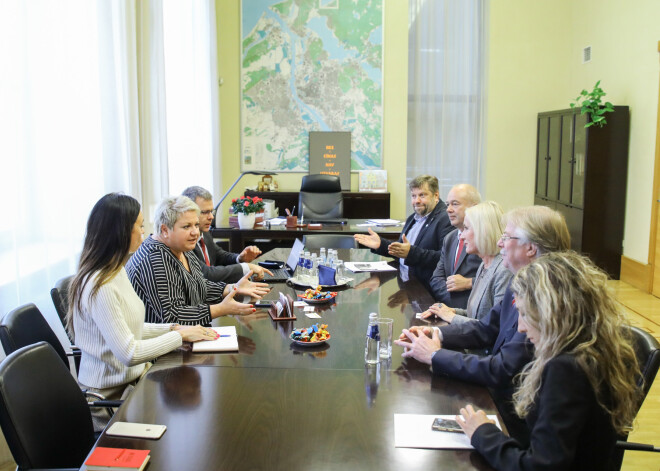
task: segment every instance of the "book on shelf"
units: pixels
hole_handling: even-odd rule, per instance
[[[85,462],[88,471],[142,471],[145,467],[150,458],[149,454],[151,450],[141,450],[121,448],[96,447]]]
[[[193,352],[231,352],[239,350],[237,335],[235,326],[223,326],[219,327],[210,327],[220,335],[216,340],[199,341],[193,343]]]

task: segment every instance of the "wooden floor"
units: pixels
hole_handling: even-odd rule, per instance
[[[611,285],[615,290],[617,298],[625,308],[629,316],[631,324],[642,328],[649,332],[660,342],[660,299],[635,288],[621,281],[610,281]],[[635,428],[629,437],[629,441],[653,444],[660,447],[660,374],[656,379],[637,417]],[[627,471],[637,471],[660,470],[660,453],[653,453],[633,451],[629,451],[625,453],[622,470]]]
[[[645,293],[621,281],[610,281],[611,285],[615,291],[618,299],[622,304],[629,316],[631,324],[645,329],[660,341],[660,299]],[[629,440],[642,443],[650,443],[660,447],[660,375],[655,381],[638,415],[638,420]],[[660,470],[660,453],[637,452],[629,451],[625,455],[622,470],[627,471],[639,471]],[[0,464],[0,471],[13,471],[16,465],[12,463]]]

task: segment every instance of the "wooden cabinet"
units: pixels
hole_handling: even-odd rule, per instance
[[[349,192],[343,191],[344,203],[344,218],[355,219],[367,219],[371,218],[384,219],[390,218],[390,192],[381,193],[361,192]],[[274,200],[280,215],[285,215],[285,208],[292,209],[298,206],[299,191],[260,192],[252,190],[245,190],[244,196],[257,196],[261,198]]]
[[[537,138],[535,204],[548,206],[559,211],[565,216],[571,237],[571,248],[587,255],[613,278],[619,279],[624,227],[629,135],[629,108],[617,105],[614,112],[607,115],[607,124],[604,128],[593,127],[585,128],[588,118],[577,110],[563,110],[539,113],[537,123]]]

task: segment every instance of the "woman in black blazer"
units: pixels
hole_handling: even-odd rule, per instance
[[[518,388],[513,398],[517,415],[526,419],[530,432],[530,445],[526,447],[506,436],[488,419],[483,411],[476,411],[469,405],[461,410],[457,420],[475,447],[497,470],[558,470],[613,469],[613,450],[618,434],[623,434],[632,423],[639,405],[640,392],[635,383],[639,372],[631,340],[625,336],[623,313],[606,283],[608,277],[588,259],[573,252],[545,254],[518,272],[512,284],[519,315],[518,330],[524,333],[535,346],[535,356],[518,377]]]

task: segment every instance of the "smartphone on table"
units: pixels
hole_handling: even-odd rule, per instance
[[[459,433],[463,433],[462,429],[456,420],[440,418],[435,418],[432,425],[432,429],[436,431],[452,432]]]

